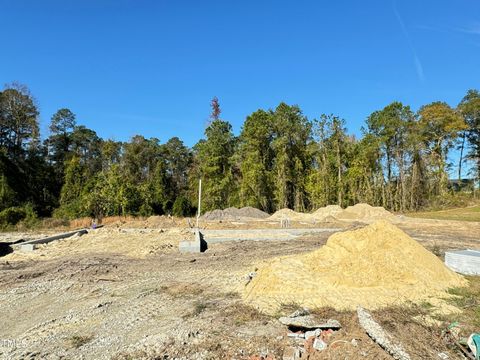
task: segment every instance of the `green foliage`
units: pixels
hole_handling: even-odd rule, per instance
[[[17,83],[9,84],[0,95],[0,145],[12,160],[21,160],[25,158],[26,150],[33,149],[38,145],[39,131],[38,117],[39,113],[36,104],[27,87]]]
[[[4,229],[3,230],[11,228],[16,225],[21,223],[23,227],[28,228],[35,226],[38,222],[38,218],[31,204],[27,204],[22,207],[13,207],[7,208],[0,212],[0,229]]]
[[[34,99],[25,86],[14,84],[0,92],[0,209],[3,215],[2,226],[34,226],[38,216],[54,216],[65,219],[87,216],[138,215],[173,214],[179,216],[190,216],[198,199],[198,180],[203,179],[202,211],[233,206],[253,206],[269,212],[286,207],[305,212],[331,203],[346,206],[361,202],[382,206],[395,211],[409,211],[431,206],[448,206],[459,201],[448,187],[448,178],[453,166],[458,167],[458,177],[462,178],[462,165],[469,167],[474,178],[480,179],[480,93],[476,90],[469,90],[456,109],[442,102],[427,104],[416,113],[400,102],[394,102],[369,115],[360,140],[348,134],[344,120],[334,115],[321,115],[319,120],[309,121],[298,106],[281,103],[273,110],[258,110],[247,116],[238,139],[233,133],[231,124],[220,118],[221,111],[218,99],[213,99],[209,125],[205,130],[205,136],[191,150],[176,136],[162,144],[157,138],[146,138],[137,134],[126,143],[102,139],[92,130],[77,124],[76,117],[68,108],[59,109],[51,118],[50,135],[43,143],[39,143],[38,112]],[[451,165],[453,149],[460,151],[458,163]],[[477,196],[475,188],[465,192],[464,196]]]
[[[22,207],[10,207],[0,212],[0,227],[5,228],[12,225],[16,225],[18,223],[22,220],[26,218],[27,214],[25,209]]]
[[[200,142],[196,145],[200,174],[203,180],[204,206],[204,210],[211,210],[217,208],[232,206],[236,205],[234,202],[236,190],[232,160],[234,154],[236,141],[233,135],[231,124],[223,120],[215,119],[207,128],[205,132],[206,137],[205,141]]]
[[[274,188],[273,167],[274,153],[271,144],[274,135],[273,124],[273,114],[262,110],[258,110],[247,117],[240,136],[239,153],[241,165],[240,166],[242,176],[242,180],[240,184],[240,200],[242,206],[252,206],[270,212],[274,209],[273,194]]]
[[[192,207],[188,199],[182,196],[178,196],[180,197],[177,197],[173,205],[173,215],[180,217],[184,217],[192,215]]]
[[[275,156],[273,167],[274,175],[274,193],[277,209],[286,207],[294,209],[298,211],[305,211],[307,204],[305,185],[307,172],[310,167],[310,160],[308,150],[308,146],[311,136],[311,124],[303,114],[298,106],[290,106],[284,103],[280,103],[273,113],[273,124],[274,134],[272,142],[272,146]]]
[[[16,195],[8,183],[8,181],[5,175],[1,175],[0,178],[0,209],[4,209],[9,207],[13,205],[15,200]]]
[[[143,203],[140,207],[138,214],[143,217],[146,217],[150,216],[154,214],[154,210],[151,205],[147,204],[148,203]]]
[[[458,107],[465,122],[467,124],[466,135],[470,145],[470,151],[467,158],[474,163],[473,172],[474,177],[478,180],[480,179],[480,92],[477,90],[469,90],[464,98],[463,98]]]

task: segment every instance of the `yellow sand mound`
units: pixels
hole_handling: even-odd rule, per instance
[[[390,220],[394,218],[394,215],[382,207],[373,207],[364,203],[360,203],[353,206],[349,206],[344,210],[334,215],[337,219],[341,220],[350,221],[358,221],[362,222],[369,223],[373,222],[377,220],[388,219]]]
[[[243,294],[244,300],[266,312],[274,313],[280,305],[293,303],[312,308],[326,306],[331,306],[339,310],[346,309],[353,310],[358,305],[371,309],[407,302],[420,302],[446,296],[445,290],[451,287],[463,286],[467,284],[466,280],[445,267],[439,259],[402,231],[387,221],[379,221],[361,229],[333,234],[322,248],[306,254],[280,257],[269,260],[258,266],[257,274],[245,288]]]
[[[273,221],[285,219],[288,219],[292,221],[308,221],[312,220],[311,215],[311,214],[297,212],[291,209],[285,208],[277,211],[268,218],[268,220],[273,220]]]
[[[328,205],[328,206],[320,208],[315,211],[311,214],[314,219],[317,220],[323,220],[328,219],[337,215],[343,212],[344,210],[338,205]]]

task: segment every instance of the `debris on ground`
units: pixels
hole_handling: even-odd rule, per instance
[[[310,314],[309,310],[304,308],[296,311],[289,316],[279,318],[279,322],[287,326],[288,332],[286,337],[292,340],[298,345],[286,348],[282,359],[290,359],[294,360],[302,358],[302,354],[306,353],[308,354],[317,351],[324,351],[328,346],[326,341],[333,333],[341,328],[340,323],[336,320],[331,319],[325,320],[318,320],[315,315]],[[303,346],[298,346],[299,343]]]
[[[281,323],[287,326],[291,329],[301,330],[303,331],[313,329],[339,329],[341,326],[339,322],[335,320],[330,319],[326,320],[318,320],[305,309],[297,311],[287,317],[280,317],[279,320]]]
[[[406,352],[401,344],[396,343],[392,336],[383,329],[373,318],[369,312],[362,308],[358,306],[357,311],[359,322],[362,327],[372,339],[376,342],[397,360],[410,360],[410,356]]]
[[[358,305],[371,309],[377,309],[396,304],[411,302],[417,303],[429,301],[441,312],[454,311],[441,299],[448,296],[446,289],[465,286],[469,283],[461,276],[448,269],[441,260],[389,221],[379,221],[360,229],[336,233],[329,237],[326,245],[317,250],[304,254],[277,257],[255,265],[257,274],[243,289],[243,297],[246,302],[268,313],[275,313],[281,304],[289,304],[293,303],[310,308],[330,306],[338,310],[354,310]]]
[[[480,334],[476,333],[474,333],[470,335],[467,341],[469,348],[472,352],[475,357],[476,360],[480,359]]]

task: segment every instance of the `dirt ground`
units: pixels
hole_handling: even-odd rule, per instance
[[[204,254],[179,254],[178,242],[192,236],[187,221],[163,222],[156,224],[151,218],[151,223],[122,223],[110,224],[81,237],[57,241],[43,246],[31,253],[12,253],[0,258],[0,359],[250,359],[255,355],[281,359],[286,349],[295,344],[287,335],[287,329],[273,316],[267,316],[243,304],[239,294],[253,263],[276,256],[307,252],[323,246],[331,232],[307,232],[293,239],[273,241],[237,241],[213,243]],[[440,338],[442,330],[448,324],[431,321],[426,306],[413,306],[373,312],[374,317],[399,340],[414,359],[437,358],[442,351],[452,359],[463,358]],[[479,248],[480,223],[467,222],[401,218],[398,226],[440,257],[447,248]],[[359,326],[355,313],[315,308],[316,315],[339,320],[343,328],[331,336],[327,350],[310,354],[308,359],[388,359],[392,358],[370,339]],[[279,228],[275,223],[257,221],[250,223],[213,222],[202,225],[209,229]],[[293,224],[294,228],[320,227],[345,229],[363,226],[357,223]],[[295,304],[284,304],[283,315],[294,309]],[[6,234],[3,240],[17,238],[22,234]]]

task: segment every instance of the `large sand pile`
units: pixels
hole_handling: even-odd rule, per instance
[[[338,205],[328,205],[328,206],[320,208],[315,211],[311,214],[314,219],[318,221],[323,221],[327,219],[335,218],[338,214],[341,214],[344,210]]]
[[[318,209],[312,213],[301,213],[287,208],[279,210],[267,219],[269,220],[276,221],[284,219],[288,219],[292,221],[303,221],[315,223],[317,222],[342,221],[355,221],[367,223],[371,223],[378,220],[385,219],[391,221],[395,219],[394,215],[382,207],[373,207],[367,204],[360,203],[344,209],[337,205],[330,205]]]
[[[387,221],[379,221],[361,229],[333,234],[322,248],[306,254],[280,257],[269,260],[258,266],[257,274],[245,288],[243,294],[244,300],[266,312],[274,313],[280,305],[294,303],[311,308],[329,306],[339,309],[355,309],[357,305],[372,309],[408,302],[434,301],[446,295],[445,289],[466,285],[466,280],[445,267],[439,259],[402,231]]]
[[[248,207],[238,208],[232,207],[222,210],[218,209],[207,212],[202,216],[202,219],[207,220],[230,220],[253,219],[264,219],[270,216],[269,214],[261,210],[252,207]]]
[[[360,203],[353,206],[350,206],[341,212],[334,215],[338,220],[351,221],[358,221],[368,223],[383,219],[388,220],[392,220],[394,217],[394,215],[382,207],[373,207],[364,203]]]
[[[277,221],[281,220],[286,219],[293,221],[311,221],[312,219],[310,214],[297,212],[291,209],[285,208],[277,211],[272,215],[268,218],[268,220]]]

